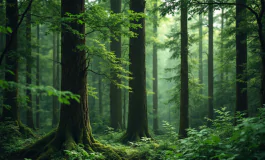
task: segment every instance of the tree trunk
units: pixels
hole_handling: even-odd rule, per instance
[[[6,72],[5,75],[5,81],[13,82],[17,83],[18,81],[18,65],[17,44],[17,32],[15,28],[16,28],[18,21],[18,4],[17,0],[7,0],[6,3],[6,15],[7,21],[6,19],[7,26],[11,28],[14,33],[13,36],[10,46],[7,49],[7,54],[5,58],[5,70],[9,70],[11,72]],[[20,123],[19,115],[17,99],[18,95],[18,89],[16,88],[9,89],[11,90],[5,89],[4,92],[4,103],[5,107],[3,107],[3,119],[7,118],[11,118],[12,121],[19,121]],[[11,34],[6,34],[6,42],[8,42],[11,40]],[[8,43],[6,43],[6,48],[7,46]]]
[[[114,83],[111,82],[110,85],[110,126],[116,130],[121,128],[122,126],[122,104],[121,89],[117,87]],[[116,38],[111,37],[110,47],[110,51],[114,52],[117,58],[121,58],[121,35],[114,37]],[[121,11],[121,0],[111,0],[110,2],[111,10],[115,13],[120,13]],[[117,72],[116,74],[115,70],[111,70],[112,79],[118,83],[122,82],[121,81],[119,77],[118,79]],[[121,29],[121,28],[119,25],[118,27]]]
[[[59,32],[57,33],[56,34],[57,39],[56,37],[57,43],[56,41],[57,46],[56,44],[57,50],[57,54],[56,59],[57,63],[56,72],[56,78],[57,80],[56,82],[57,88],[56,88],[59,92],[60,90],[60,83],[61,85],[60,81],[61,83],[60,75],[61,71],[60,70],[60,55],[61,57],[60,48],[60,34]],[[59,117],[59,113],[60,105],[59,101],[57,99],[58,118]]]
[[[131,20],[131,23],[139,24],[143,27],[135,29],[131,28],[131,30],[139,36],[134,38],[130,38],[129,55],[130,62],[129,71],[132,73],[133,79],[129,81],[129,85],[132,89],[132,92],[129,93],[129,105],[128,124],[126,134],[122,137],[123,142],[140,140],[141,137],[150,137],[148,129],[147,110],[146,87],[146,79],[145,56],[145,18],[141,18],[137,21],[135,20]],[[130,0],[130,9],[137,13],[145,13],[145,0]]]
[[[153,47],[153,79],[154,77],[153,84],[153,93],[154,91],[153,98],[153,129],[155,133],[158,131],[158,73],[157,75],[158,71],[157,56],[157,46],[156,42],[154,42]],[[153,30],[155,38],[157,38],[157,33],[158,19],[156,11],[154,14],[153,26]],[[157,6],[157,0],[156,0],[154,6],[155,9]]]
[[[209,119],[213,119],[213,97],[214,99],[213,94],[213,5],[210,4],[209,6],[208,17],[209,33],[208,56],[208,117]],[[212,125],[211,124],[209,120],[208,122],[208,126]],[[212,3],[212,0],[210,0],[210,3]]]
[[[56,34],[57,33],[53,32],[53,87],[56,89],[58,89],[57,82],[58,81],[57,76],[57,55]],[[59,119],[58,102],[57,96],[53,96],[53,101],[52,116],[53,114],[52,119],[52,127],[55,128],[57,127]]]
[[[0,33],[0,53],[2,53],[4,49],[5,43],[5,35],[2,33]],[[3,17],[5,17],[4,8],[3,4],[4,6],[3,0],[0,0],[0,15]],[[2,109],[3,103],[3,91],[4,90],[0,89],[0,95],[1,93],[0,102],[0,106],[1,106],[0,110],[1,110],[0,112],[1,113]],[[0,74],[0,78],[3,79],[5,79],[5,72],[2,70]],[[0,21],[0,25],[5,26],[5,18],[1,18]],[[0,116],[1,118],[1,114],[0,113]],[[4,67],[4,64],[3,65]]]
[[[103,95],[102,90],[102,79],[100,75],[98,77],[98,91],[99,97],[98,102],[99,100],[98,106],[99,104],[98,108],[99,106],[99,114],[102,118],[103,116],[103,107],[102,103],[103,99],[102,100]]]
[[[224,42],[223,44],[224,38],[224,32],[223,34],[224,30],[224,8],[222,8],[221,19],[221,41],[220,50],[221,54],[220,52],[221,56],[221,65],[225,64],[224,63],[224,52],[223,54],[224,50],[224,46],[223,48],[224,44],[223,46]],[[224,72],[222,68],[220,76],[221,85],[223,85],[224,77]]]
[[[31,37],[31,9],[30,9],[27,14],[26,17],[26,34],[27,44],[26,49],[27,53],[26,64],[26,72],[27,70],[26,81],[27,85],[31,85],[32,81],[31,79],[32,75],[32,60]],[[26,90],[26,96],[28,97],[27,104],[27,116],[26,120],[27,126],[33,129],[34,129],[33,114],[32,97],[32,95],[31,90]]]
[[[39,53],[40,55],[40,46],[39,48],[40,42],[39,44],[40,36],[40,30],[39,26],[40,27],[38,23],[37,25],[37,51],[36,66],[36,85],[39,86],[40,84],[40,58]],[[36,96],[36,128],[40,128],[40,97],[38,93]]]
[[[180,119],[179,134],[181,138],[183,138],[187,137],[187,130],[189,127],[189,115],[188,111],[189,101],[188,79],[188,41],[187,14],[188,16],[187,1],[185,0],[181,0],[181,86],[180,105]]]
[[[248,105],[247,86],[247,77],[246,73],[247,65],[247,35],[246,31],[243,31],[246,29],[242,29],[242,23],[244,20],[246,16],[246,8],[238,5],[236,7],[236,80],[236,111],[244,111],[247,115]],[[236,3],[246,4],[246,0],[236,0]]]
[[[203,44],[202,46],[203,42],[202,44],[203,40],[203,31],[202,26],[203,28],[203,23],[202,14],[200,14],[199,17],[199,24],[200,22],[199,29],[199,83],[202,84],[203,84]],[[201,96],[203,94],[203,90],[201,87],[200,92]]]
[[[127,90],[124,89],[123,100],[123,127],[125,130],[126,126],[126,99],[127,93],[126,95],[127,91],[126,93]]]

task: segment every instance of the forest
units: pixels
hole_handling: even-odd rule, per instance
[[[265,0],[75,0],[0,0],[0,160],[202,160],[265,160]]]

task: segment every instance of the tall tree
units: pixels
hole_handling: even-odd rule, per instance
[[[221,54],[220,52],[221,56],[221,65],[223,65],[224,61],[224,42],[223,44],[224,38],[224,7],[222,7],[221,12],[221,39],[220,50]],[[223,83],[224,77],[224,72],[222,69],[220,76],[221,83]]]
[[[203,84],[203,45],[202,47],[203,41],[203,23],[202,14],[199,14],[199,83],[202,84]],[[203,94],[203,91],[201,87],[200,92],[200,94]]]
[[[121,89],[117,87],[114,83],[111,82],[110,85],[110,126],[116,130],[122,127],[122,98]],[[121,58],[121,35],[115,37],[111,37],[110,47],[110,51],[114,52],[117,58]],[[121,13],[121,0],[110,0],[110,3],[111,9],[113,12],[114,13]],[[115,82],[119,83],[121,82],[120,77],[119,79],[116,72],[115,74],[115,70],[112,70],[112,77]],[[117,28],[118,26],[121,30],[121,28],[118,24]]]
[[[40,38],[40,26],[38,23],[36,28],[37,34],[37,47],[36,51],[37,49],[36,65],[36,85],[39,86],[40,84],[40,55],[39,57],[40,51],[40,46],[39,48],[40,42],[39,44]],[[40,96],[38,93],[36,96],[36,128],[40,128]]]
[[[213,85],[213,5],[211,4],[209,4],[208,16],[208,25],[209,29],[208,40],[208,117],[209,119],[213,119]],[[214,1],[210,0],[210,2],[208,3],[212,3]],[[211,124],[209,120],[208,123],[209,126]]]
[[[26,50],[27,54],[26,57],[26,72],[27,70],[26,81],[27,85],[31,85],[32,81],[31,79],[32,75],[32,59],[31,34],[31,9],[29,9],[27,14],[26,17],[26,37],[27,41]],[[31,90],[26,90],[26,96],[28,97],[27,102],[27,114],[26,123],[28,127],[33,128],[34,128],[33,115],[33,114],[32,95]]]
[[[131,23],[139,24],[143,27],[139,28],[131,28],[131,30],[139,36],[130,39],[129,53],[129,57],[131,65],[129,67],[129,71],[132,73],[133,79],[129,81],[129,85],[132,89],[132,92],[129,93],[129,104],[128,123],[127,130],[125,134],[122,138],[124,142],[140,140],[141,137],[150,137],[149,130],[148,132],[147,110],[146,84],[146,79],[145,56],[145,19],[146,18],[142,17],[137,20],[131,20]],[[145,13],[145,0],[130,0],[130,10],[131,10],[137,13]]]
[[[236,8],[236,79],[237,77],[236,84],[236,111],[246,111],[248,110],[248,106],[247,85],[247,76],[245,75],[247,67],[247,34],[246,30],[241,26],[245,25],[243,23],[246,18],[246,8],[239,5],[237,5]],[[246,5],[247,0],[236,0],[236,3],[244,5]]]
[[[153,98],[153,128],[154,132],[157,132],[158,130],[158,76],[157,71],[158,67],[157,60],[157,46],[156,42],[154,42],[153,47],[153,79],[154,77],[153,84],[153,93],[154,91]],[[157,35],[158,19],[156,11],[154,14],[153,25],[153,29],[154,37],[157,38]],[[157,0],[156,0],[154,4],[154,7],[156,10],[157,6]]]
[[[53,32],[53,86],[55,89],[59,89],[58,88],[57,84],[58,86],[57,67],[57,55],[58,57],[57,52],[57,46],[56,44],[57,40],[56,42],[57,33],[55,32]],[[59,114],[58,101],[56,96],[53,96],[53,104],[52,113],[53,111],[52,116],[53,114],[52,119],[52,125],[54,128],[58,126],[57,125],[59,120]]]
[[[180,105],[180,119],[179,134],[181,138],[183,138],[187,137],[187,130],[189,126],[189,115],[188,110],[189,100],[188,81],[188,30],[187,25],[188,27],[187,20],[188,10],[187,5],[187,1],[185,0],[181,0],[181,86]]]
[[[7,0],[6,3],[6,26],[11,28],[13,32],[12,34],[7,34],[6,37],[6,46],[7,54],[5,58],[5,71],[9,70],[10,71],[5,73],[5,81],[13,82],[17,83],[18,81],[18,65],[17,44],[17,32],[16,28],[18,23],[18,4],[17,0]],[[11,118],[11,120],[20,122],[19,116],[17,99],[18,95],[18,90],[17,88],[14,88],[10,89],[5,89],[4,92],[4,103],[5,107],[3,107],[3,116],[2,114],[3,119],[7,118]]]

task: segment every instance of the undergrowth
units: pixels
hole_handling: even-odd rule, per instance
[[[167,122],[163,122],[163,134],[158,136],[153,136],[154,140],[143,136],[139,142],[129,142],[125,145],[120,143],[120,137],[124,134],[124,130],[116,131],[107,126],[102,134],[94,134],[94,137],[103,144],[112,148],[124,159],[135,160],[176,160],[208,160],[212,159],[217,160],[236,160],[255,159],[260,160],[265,159],[265,109],[260,109],[259,113],[256,117],[242,118],[242,114],[238,114],[237,119],[238,124],[234,127],[234,116],[224,108],[220,110],[216,110],[217,115],[215,120],[212,120],[212,127],[201,126],[199,129],[188,129],[188,138],[183,139],[179,139],[175,128]],[[0,159],[4,159],[7,155],[16,151],[25,146],[25,144],[32,143],[34,139],[22,139],[17,127],[11,122],[1,122],[0,125]],[[91,153],[84,150],[82,145],[78,145],[77,150],[65,150],[53,156],[53,160],[59,160],[63,159],[72,160],[102,160],[106,159],[103,153],[99,153],[97,152]]]

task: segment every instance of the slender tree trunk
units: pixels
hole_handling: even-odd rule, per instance
[[[134,38],[130,38],[129,55],[131,66],[130,64],[129,71],[132,73],[133,79],[129,81],[129,85],[132,89],[132,92],[129,93],[129,105],[128,124],[126,133],[123,137],[123,142],[140,140],[141,137],[150,137],[148,129],[147,109],[146,88],[146,79],[145,56],[145,18],[141,18],[137,21],[132,19],[131,23],[139,24],[143,27],[135,29],[130,30],[134,32],[139,36]],[[130,0],[130,9],[137,13],[145,13],[145,0]]]
[[[31,37],[31,9],[30,9],[27,14],[26,17],[26,28],[27,44],[27,48],[26,49],[27,53],[26,72],[27,70],[26,81],[27,85],[31,85],[32,81],[31,79],[32,75],[32,60]],[[33,116],[32,96],[31,90],[26,90],[26,96],[28,97],[27,104],[27,116],[26,120],[27,126],[34,129]]]
[[[202,46],[203,38],[203,28],[202,30],[203,25],[202,14],[200,14],[199,17],[199,24],[200,22],[199,29],[199,83],[202,84],[203,84],[203,44]],[[200,92],[201,96],[203,94],[203,90],[201,87]]]
[[[220,50],[221,54],[220,52],[221,58],[221,65],[225,64],[224,63],[224,46],[223,48],[224,44],[223,46],[224,42],[223,44],[224,38],[224,32],[223,34],[224,30],[224,8],[222,8],[221,19],[221,41]],[[222,86],[224,79],[224,73],[222,69],[221,71],[220,78],[221,84]]]
[[[156,42],[154,42],[153,47],[153,79],[154,77],[153,84],[153,93],[154,91],[153,98],[153,128],[154,132],[157,132],[158,130],[158,72],[157,55],[157,46]],[[158,19],[156,11],[154,14],[153,27],[153,32],[156,39],[157,37],[157,33]],[[156,0],[154,6],[155,9],[157,6],[157,0]]]
[[[5,35],[2,33],[0,33],[0,53],[2,53],[4,49],[5,43]],[[0,15],[3,17],[5,17],[4,5],[3,0],[0,0]],[[2,114],[3,98],[3,91],[1,88],[0,92],[1,96],[0,97],[0,107],[1,105],[0,111],[1,109],[0,114],[1,112]],[[0,25],[5,26],[5,18],[1,18],[0,21]],[[3,79],[5,78],[5,74],[3,70],[2,70],[0,74],[1,77],[0,78]],[[4,63],[3,66],[5,65]],[[1,118],[1,114],[0,115]]]
[[[122,104],[121,89],[117,87],[114,83],[111,82],[110,85],[110,121],[111,127],[115,129],[116,130],[121,128],[122,122]],[[114,52],[117,58],[121,58],[121,37],[120,35],[114,38],[112,37],[111,36],[110,51]],[[111,10],[115,13],[120,13],[121,11],[121,0],[111,0],[110,2]],[[111,70],[112,79],[118,83],[122,82],[121,81],[119,77],[118,79],[117,72],[116,74],[115,70]],[[118,27],[121,29],[121,28],[119,25]]]
[[[36,85],[39,86],[40,84],[40,55],[39,57],[40,51],[40,46],[39,48],[40,42],[39,44],[40,36],[40,30],[39,26],[40,27],[38,23],[37,25],[37,51],[36,66]],[[36,96],[36,128],[40,128],[40,96],[38,93]]]
[[[99,114],[102,118],[103,116],[103,107],[102,103],[103,99],[102,100],[103,95],[102,90],[102,81],[101,76],[98,76],[98,86],[99,100]]]
[[[54,31],[53,36],[53,87],[56,89],[58,89],[57,82],[58,81],[57,78],[57,72],[56,74],[57,68],[57,55],[56,38],[56,34]],[[52,119],[52,126],[53,128],[57,127],[59,119],[58,105],[58,101],[56,96],[53,96],[53,103],[52,116],[53,114]]]
[[[187,130],[189,126],[189,115],[188,111],[189,101],[188,79],[188,30],[187,25],[188,27],[187,20],[188,10],[187,5],[187,1],[185,0],[181,0],[181,86],[180,105],[180,119],[179,134],[181,138],[183,138],[187,137]]]
[[[209,34],[209,42],[208,47],[209,45],[208,52],[208,117],[209,119],[213,119],[213,85],[213,5],[210,4],[209,7],[208,16]],[[208,126],[211,125],[210,121],[208,121]],[[210,0],[210,3],[212,3],[212,0]]]
[[[60,49],[60,34],[59,32],[55,35],[57,36],[56,41],[57,39],[56,45],[57,43],[56,47],[57,45],[57,53],[56,60],[57,64],[56,71],[56,79],[57,79],[56,83],[57,87],[56,89],[60,91],[60,83],[61,85],[60,81],[61,83],[60,74],[61,73],[60,66],[60,58],[61,54]],[[59,114],[60,104],[58,100],[57,101],[58,114]]]
[[[18,4],[17,0],[7,0],[6,3],[6,9],[7,27],[9,27],[15,32],[13,36],[13,39],[10,45],[7,49],[8,50],[7,54],[5,58],[5,64],[6,62],[5,70],[9,70],[10,71],[5,73],[5,81],[13,82],[17,83],[18,81],[18,65],[17,44],[17,32],[15,28],[16,28],[18,21]],[[10,89],[5,89],[4,92],[4,103],[5,107],[3,107],[3,115],[2,115],[4,120],[7,118],[11,118],[11,120],[20,122],[19,115],[17,99],[18,95],[18,90],[17,88],[14,88]],[[10,42],[11,36],[10,34],[6,34],[6,42]],[[6,43],[6,48],[7,46],[8,43]]]
[[[125,93],[127,93],[125,89],[124,88],[123,101],[123,126],[124,130],[126,127],[126,98],[127,94]]]
[[[245,111],[247,114],[248,106],[247,86],[247,78],[246,74],[247,64],[247,34],[242,27],[242,23],[246,16],[246,8],[238,5],[236,7],[236,52],[236,79],[237,77],[236,84],[236,111]],[[246,0],[236,0],[236,3],[246,4]]]

